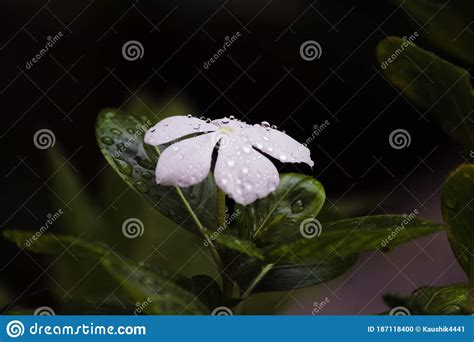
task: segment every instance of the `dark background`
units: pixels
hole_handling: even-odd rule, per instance
[[[254,123],[268,121],[302,142],[312,135],[313,127],[328,120],[330,124],[309,146],[316,167],[302,171],[314,174],[324,185],[332,203],[349,202],[366,213],[409,213],[416,209],[425,217],[441,222],[439,207],[439,187],[449,171],[461,161],[460,148],[450,141],[435,124],[422,115],[424,111],[410,104],[381,74],[375,56],[375,49],[379,41],[389,35],[406,36],[421,28],[403,9],[388,1],[213,1],[56,1],[7,0],[0,5],[0,38],[1,164],[0,227],[37,229],[50,209],[49,204],[54,196],[48,184],[53,172],[47,167],[45,152],[34,147],[33,136],[38,129],[47,128],[55,132],[56,142],[84,182],[84,191],[97,195],[100,191],[98,175],[107,165],[95,143],[94,126],[97,114],[103,107],[119,107],[154,111],[160,115],[179,114],[187,108],[194,115],[215,118],[232,115]],[[332,298],[324,314],[375,313],[382,310],[381,295],[388,291],[409,292],[420,286],[464,281],[443,234],[409,244],[390,254],[364,257],[354,271],[340,280],[301,291],[284,298],[293,312],[310,314],[313,301]],[[2,261],[1,282],[5,307],[13,300],[33,307],[54,301],[49,294],[50,281],[43,271],[13,245],[2,239],[0,248]],[[318,40],[323,50],[321,58],[311,62],[304,61],[299,54],[299,45],[308,40]],[[398,128],[409,130],[412,139],[410,147],[402,150],[391,149],[388,140],[389,133]],[[223,45],[224,39],[238,31],[243,35],[226,53],[206,71],[202,65]],[[137,39],[144,47],[144,57],[134,62],[125,61],[121,51],[123,43]],[[29,70],[24,66],[44,45],[48,36],[53,36],[61,30],[65,36]],[[420,38],[419,44],[436,51]],[[38,277],[33,286],[25,290]]]

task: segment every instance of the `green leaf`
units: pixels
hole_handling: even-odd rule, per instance
[[[53,200],[53,209],[60,209],[67,213],[58,219],[58,223],[67,230],[68,234],[78,234],[86,233],[89,235],[97,234],[98,228],[97,213],[86,192],[83,191],[83,184],[78,176],[78,172],[72,168],[70,162],[59,147],[55,146],[54,148],[48,150],[49,167],[53,175],[51,181],[51,189],[54,193]]]
[[[452,64],[427,51],[421,49],[414,45],[395,37],[389,37],[381,42],[377,48],[378,59],[382,66],[383,72],[391,82],[397,86],[410,100],[432,114],[432,116],[445,132],[467,148],[474,148],[474,99],[468,71]]]
[[[107,247],[100,243],[86,242],[76,237],[51,233],[45,234],[41,233],[41,231],[29,231],[7,230],[3,232],[4,237],[17,244],[19,248],[24,248],[33,252],[38,253],[52,255],[58,255],[63,254],[66,250],[76,257],[94,259],[98,259],[108,254],[110,250]]]
[[[139,303],[142,311],[153,314],[192,314],[207,313],[207,308],[190,292],[184,289],[191,283],[188,279],[177,274],[173,274],[161,269],[152,269],[144,264],[138,264],[99,244],[87,242],[75,237],[62,235],[44,234],[34,240],[30,239],[37,232],[28,232],[8,230],[3,233],[6,238],[14,242],[21,248],[25,248],[34,252],[58,256],[66,250],[75,257],[89,259],[95,262],[99,261],[104,268],[126,291],[131,299]]]
[[[134,116],[112,109],[101,111],[98,117],[96,125],[96,134],[98,143],[102,153],[111,166],[117,171],[125,182],[150,202],[152,206],[181,226],[195,232],[200,225],[210,229],[217,227],[217,189],[211,173],[201,184],[186,188],[177,188],[157,185],[155,179],[155,168],[158,158],[158,152],[152,147],[143,143],[143,137],[146,131],[154,124],[156,119],[152,116]]]
[[[462,0],[454,1],[416,0],[403,0],[402,6],[405,11],[409,12],[410,20],[416,20],[416,26],[421,25],[424,29],[418,32],[432,44],[458,59],[468,63],[474,66],[474,33],[472,23],[474,20],[474,2]],[[397,0],[397,2],[402,2],[402,0]]]
[[[257,244],[269,244],[283,241],[293,236],[299,229],[300,224],[306,219],[315,217],[323,205],[325,198],[325,193],[322,185],[316,180],[311,177],[299,174],[288,173],[280,175],[280,183],[276,190],[270,195],[247,206],[237,205],[236,209],[240,210],[241,214],[238,218],[237,223],[237,230],[245,235],[248,239],[256,240]]]
[[[261,250],[251,241],[241,239],[229,234],[222,232],[217,231],[213,233],[212,231],[208,230],[203,230],[209,238],[208,240],[215,241],[223,246],[245,254],[252,257],[263,259],[264,257]],[[205,241],[206,246],[207,241]]]
[[[473,244],[474,234],[474,164],[464,164],[450,174],[443,187],[442,192],[442,207],[443,217],[447,225],[448,236],[451,246],[456,257],[462,267],[468,275],[474,265],[471,265],[473,257],[474,248]]]
[[[409,298],[404,298],[394,295],[386,295],[385,300],[392,304],[389,306],[403,306],[407,308],[412,315],[462,315],[467,313],[465,306],[467,302],[468,292],[466,285],[462,284],[457,284],[439,287],[424,287],[417,289]]]
[[[332,280],[340,276],[350,269],[357,261],[358,255],[352,255],[344,258],[336,257],[321,261],[307,264],[279,264],[274,266],[262,279],[255,288],[253,292],[286,291],[290,291],[299,288],[311,286]],[[239,285],[245,289],[256,275],[255,270],[251,273],[243,274],[238,278]]]
[[[320,233],[320,235],[315,234],[312,238],[299,238],[291,242],[270,249],[265,255],[268,260],[283,260],[294,263],[306,262],[306,260],[324,260],[330,257],[343,257],[364,251],[388,249],[405,242],[409,242],[419,237],[440,231],[442,226],[423,219],[416,218],[414,212],[408,216],[396,215],[369,216],[336,221],[324,224],[320,229],[315,231]]]
[[[130,264],[122,259],[116,258],[106,258],[102,260],[102,264],[105,269],[124,289],[129,296],[138,303],[142,303],[141,307],[145,313],[152,314],[182,315],[199,314],[207,314],[208,310],[204,304],[193,294],[189,292],[182,287],[172,282],[169,278],[165,278],[143,267]]]

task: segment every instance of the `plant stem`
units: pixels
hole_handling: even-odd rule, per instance
[[[215,246],[212,241],[208,236],[204,227],[186,199],[183,193],[179,187],[175,187],[176,190],[178,194],[182,200],[199,229],[203,237],[207,240],[209,244],[209,248],[218,268],[220,272],[223,272],[223,263],[221,258]]]
[[[261,271],[254,279],[250,285],[245,291],[242,295],[241,298],[245,300],[245,299],[249,298],[255,288],[258,284],[269,271],[273,268],[274,264],[267,264]],[[241,312],[242,308],[241,303],[243,302],[240,302],[236,308],[236,314],[238,314]]]

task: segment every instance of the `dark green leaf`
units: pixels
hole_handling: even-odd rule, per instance
[[[141,304],[144,312],[150,314],[184,315],[197,314],[207,314],[208,310],[195,295],[174,283],[171,279],[162,277],[158,274],[143,267],[130,264],[122,259],[116,258],[106,258],[102,260],[102,264],[107,272],[113,276],[131,298]]]
[[[397,2],[402,2],[403,9],[409,13],[410,19],[416,20],[416,27],[422,26],[424,29],[419,31],[423,38],[447,53],[474,66],[474,34],[472,26],[474,19],[474,4],[472,1],[458,0],[445,1],[429,0],[397,0]]]
[[[149,201],[151,205],[180,225],[187,229],[196,231],[197,224],[188,208],[187,203],[196,217],[200,222],[200,224],[209,229],[213,229],[218,226],[217,221],[217,211],[216,186],[211,174],[202,182],[195,186],[180,189],[171,187],[157,185],[155,179],[155,168],[158,157],[158,153],[154,148],[143,143],[143,137],[146,131],[155,123],[156,119],[152,116],[146,116],[138,117],[111,109],[100,112],[96,125],[96,135],[99,146],[106,159],[125,181],[130,186]]]
[[[58,235],[50,233],[44,234],[39,231],[29,231],[7,230],[3,232],[4,237],[11,241],[16,243],[20,248],[24,248],[33,252],[38,253],[58,256],[66,252],[70,253],[76,257],[81,258],[98,259],[109,253],[110,249],[99,243],[86,242],[76,237],[64,235]]]
[[[390,298],[390,304],[398,306],[403,306],[409,310],[412,315],[460,315],[468,313],[465,307],[467,300],[467,287],[463,284],[457,284],[455,285],[451,285],[439,287],[423,287],[418,289],[408,298],[401,299],[401,297],[393,295],[386,296],[386,298]],[[393,299],[397,298],[399,299],[394,301]]]
[[[275,265],[263,278],[256,287],[253,292],[282,291],[290,291],[296,289],[310,286],[329,281],[340,276],[350,269],[357,262],[357,254],[343,258],[335,257],[322,261],[305,264],[283,264]],[[255,272],[248,274],[242,274],[238,281],[244,289],[247,287],[256,274]]]
[[[454,171],[448,178],[443,186],[442,195],[442,207],[443,217],[447,225],[448,237],[455,256],[464,270],[469,275],[473,266],[472,261],[474,248],[473,244],[474,234],[474,164],[465,164]]]
[[[256,258],[263,259],[264,257],[262,253],[258,247],[252,242],[247,240],[240,239],[232,235],[217,231],[213,233],[212,231],[208,230],[203,231],[209,236],[209,240],[214,241],[218,243],[223,246],[245,254]]]
[[[393,215],[368,216],[337,221],[324,224],[317,232],[321,232],[319,236],[316,234],[311,238],[302,237],[286,244],[270,249],[265,256],[270,260],[283,260],[293,263],[300,263],[309,260],[324,260],[329,257],[344,257],[356,253],[373,250],[383,250],[391,248],[402,243],[411,241],[419,237],[438,232],[443,227],[429,221],[416,218],[414,213],[409,216]]]
[[[390,81],[396,85],[410,100],[432,114],[434,118],[446,133],[468,148],[472,148],[474,144],[474,102],[473,91],[471,87],[469,73],[465,70],[450,63],[429,52],[421,49],[399,38],[391,37],[381,42],[377,49],[378,59],[382,66],[383,71]]]
[[[306,219],[315,217],[323,205],[325,198],[325,193],[321,183],[311,177],[299,174],[282,174],[280,177],[280,183],[275,192],[266,197],[246,206],[237,205],[236,209],[240,210],[241,214],[238,218],[237,225],[237,231],[242,232],[248,238],[257,241],[258,244],[265,244],[279,242],[293,236],[297,233],[300,225]]]

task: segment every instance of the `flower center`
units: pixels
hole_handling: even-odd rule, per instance
[[[225,134],[231,134],[233,132],[233,128],[229,126],[225,126],[218,129],[219,134],[220,133]]]

